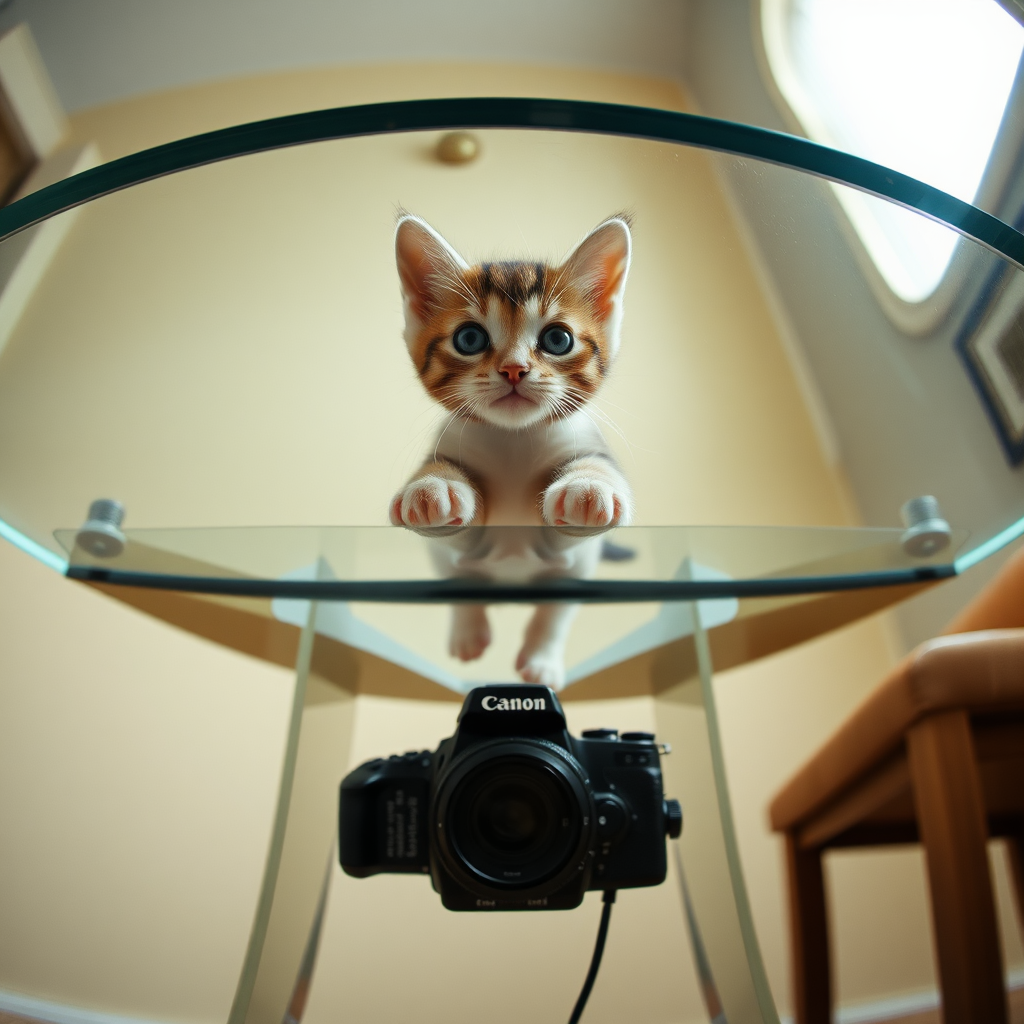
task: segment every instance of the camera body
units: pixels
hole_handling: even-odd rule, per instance
[[[657,885],[666,879],[666,835],[678,837],[683,819],[677,802],[664,800],[659,751],[652,735],[606,729],[585,731],[581,738],[570,736],[559,700],[550,688],[523,684],[499,684],[477,687],[466,696],[455,733],[434,750],[369,760],[343,780],[340,793],[339,852],[342,869],[357,878],[382,873],[429,873],[445,907],[452,910],[572,909],[580,904],[587,889],[615,889]]]

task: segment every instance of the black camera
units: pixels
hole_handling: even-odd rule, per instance
[[[435,752],[415,752],[368,761],[345,777],[340,792],[339,851],[341,866],[350,876],[363,877],[379,873],[429,873],[445,907],[452,910],[572,909],[580,904],[587,889],[608,890],[657,885],[666,879],[666,836],[679,837],[683,815],[677,801],[664,799],[658,748],[651,733],[619,733],[614,729],[587,730],[578,738],[570,736],[559,700],[549,687],[505,683],[478,687],[466,696],[454,735],[443,741]]]

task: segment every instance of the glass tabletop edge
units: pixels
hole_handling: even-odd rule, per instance
[[[168,143],[121,158],[54,183],[0,210],[0,241],[54,215],[100,197],[169,174],[244,155],[320,141],[402,132],[474,128],[521,129],[587,132],[678,143],[766,161],[854,187],[923,214],[954,229],[1024,269],[1024,234],[997,218],[941,190],[892,169],[791,134],[679,111],[587,101],[500,97],[477,97],[398,101],[327,109],[243,124]]]
[[[716,599],[794,596],[935,582],[958,575],[954,563],[864,573],[781,579],[713,580],[559,580],[511,585],[482,583],[472,580],[309,581],[199,577],[105,569],[71,564],[64,575],[79,582],[237,597],[418,604],[482,603],[638,603]]]

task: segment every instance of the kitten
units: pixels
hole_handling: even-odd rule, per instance
[[[573,529],[628,525],[632,514],[631,492],[602,435],[583,407],[600,387],[618,351],[624,287],[630,263],[631,237],[625,216],[603,222],[558,266],[529,262],[493,262],[471,266],[429,225],[413,215],[402,215],[396,230],[396,256],[404,304],[406,344],[423,385],[451,414],[426,463],[390,503],[392,524],[449,534],[432,545],[435,560],[444,576],[473,576],[502,581],[591,576],[602,551],[599,536],[571,536]],[[541,604],[529,624],[515,667],[524,680],[558,687],[564,683],[563,652],[574,605]],[[484,604],[453,605],[450,653],[469,661],[482,655],[492,638]],[[479,531],[459,532],[463,527],[483,526],[559,526],[547,531],[489,531],[484,542]]]

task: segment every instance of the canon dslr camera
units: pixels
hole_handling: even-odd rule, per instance
[[[653,735],[605,729],[585,731],[580,739],[569,735],[563,711],[553,691],[547,687],[511,684],[481,686],[467,694],[454,735],[441,743],[437,750],[371,760],[350,773],[340,786],[340,865],[350,876],[363,877],[379,873],[429,873],[445,907],[452,910],[571,909],[580,904],[587,889],[607,890],[658,885],[666,878],[666,836],[678,837],[683,823],[679,803],[664,799],[659,754]]]

